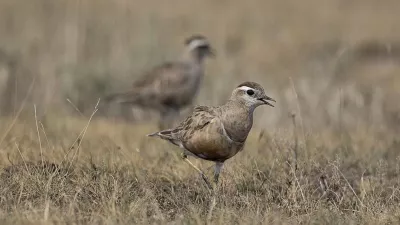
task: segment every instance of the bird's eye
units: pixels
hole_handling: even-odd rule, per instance
[[[251,96],[254,95],[254,91],[252,90],[247,90],[246,93]]]

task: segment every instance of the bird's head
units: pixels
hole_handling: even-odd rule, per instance
[[[253,82],[245,82],[241,84],[233,91],[231,98],[231,100],[236,101],[240,103],[253,110],[257,107],[261,105],[268,105],[272,107],[274,107],[275,106],[270,103],[272,102],[276,102],[274,99],[266,95],[263,88],[260,84]]]
[[[187,51],[191,56],[196,58],[196,59],[201,61],[205,59],[207,57],[214,57],[215,55],[215,51],[211,46],[209,42],[205,36],[201,35],[192,35],[185,40],[185,44]]]

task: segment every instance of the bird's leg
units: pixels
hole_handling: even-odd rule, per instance
[[[223,167],[223,162],[216,162],[215,166],[214,175],[214,189],[218,188],[217,187],[220,173]]]
[[[211,201],[209,207],[207,218],[209,220],[211,219],[213,211],[217,203],[217,199],[218,193],[217,194],[218,188],[218,181],[220,173],[223,167],[223,162],[216,162],[215,166],[214,175],[213,189],[211,195]]]
[[[187,163],[193,168],[201,174],[202,178],[206,184],[209,189],[211,190],[213,189],[212,186],[205,175],[204,172],[197,167],[188,159],[186,154],[182,153],[182,155],[181,155],[185,162]]]

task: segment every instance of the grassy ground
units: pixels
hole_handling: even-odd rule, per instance
[[[209,206],[211,198],[199,175],[179,158],[177,149],[168,144],[143,136],[156,128],[148,125],[131,125],[95,119],[86,127],[88,119],[69,118],[64,120],[48,121],[46,127],[38,124],[39,140],[35,122],[16,123],[1,145],[1,155],[0,212],[2,224],[163,224],[204,224],[207,220]],[[399,139],[369,129],[360,129],[350,134],[333,132],[306,133],[304,143],[301,134],[292,136],[293,129],[269,131],[253,130],[244,151],[226,163],[222,176],[215,208],[209,222],[213,224],[395,224],[400,221],[399,203],[400,199],[400,167],[398,153]],[[211,163],[194,160],[196,164],[211,174]],[[2,120],[2,125],[8,125],[10,120]]]

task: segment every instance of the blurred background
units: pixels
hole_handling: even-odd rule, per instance
[[[396,131],[400,124],[400,63],[400,2],[396,0],[377,1],[373,0],[289,0],[283,1],[271,0],[193,1],[181,0],[163,1],[149,0],[143,1],[113,0],[0,0],[0,111],[3,116],[15,116],[22,106],[27,115],[33,115],[32,104],[36,104],[40,119],[50,115],[54,116],[77,115],[77,110],[86,115],[90,115],[99,98],[113,91],[129,89],[132,82],[145,71],[157,64],[178,58],[183,48],[184,39],[193,34],[202,34],[208,37],[217,52],[217,57],[207,62],[206,76],[196,103],[210,105],[222,104],[229,96],[233,88],[243,81],[249,80],[259,82],[265,87],[267,94],[277,100],[276,107],[257,110],[257,126],[262,129],[268,127],[277,128],[291,125],[290,114],[295,113],[306,129],[316,130],[328,127],[334,129],[360,129],[370,128]],[[124,110],[117,108],[117,115],[123,115]]]

